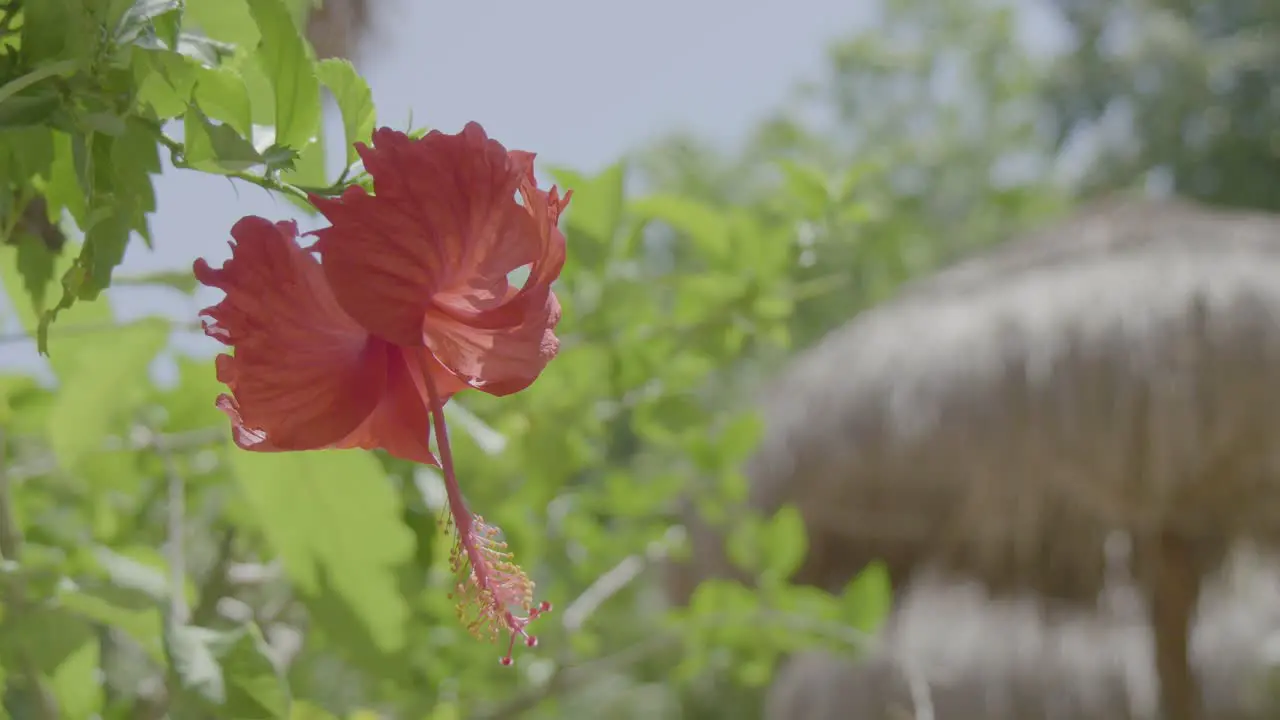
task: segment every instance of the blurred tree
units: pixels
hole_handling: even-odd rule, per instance
[[[1158,188],[1221,205],[1280,209],[1280,4],[1270,0],[1050,0],[1073,33],[1073,48],[1054,65],[1043,95],[1053,116],[1056,139],[1065,148],[1078,150],[1090,158],[1083,191],[1094,194],[1145,180]]]
[[[885,297],[905,279],[967,251],[998,240],[1058,213],[1067,195],[1050,181],[1055,153],[1053,138],[1044,131],[1037,99],[1046,63],[1018,42],[1016,4],[991,0],[896,0],[880,3],[877,23],[849,34],[830,48],[824,76],[802,84],[739,148],[728,150],[687,134],[664,138],[638,157],[643,185],[713,203],[752,206],[764,222],[788,227],[799,240],[792,271],[801,289],[789,325],[796,346],[806,346],[865,306]]]

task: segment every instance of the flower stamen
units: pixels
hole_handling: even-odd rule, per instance
[[[503,666],[512,665],[516,638],[521,638],[527,647],[536,647],[538,638],[528,633],[528,625],[553,608],[546,600],[535,605],[533,597],[534,584],[513,559],[497,527],[487,524],[479,515],[473,515],[467,507],[457,480],[441,401],[429,368],[423,367],[423,373],[447,496],[448,511],[444,523],[454,536],[454,544],[450,554],[450,566],[457,579],[454,594],[459,618],[474,637],[495,641],[503,629],[509,634],[507,653],[499,660]]]

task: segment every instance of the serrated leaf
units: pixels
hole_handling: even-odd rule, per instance
[[[17,241],[17,271],[21,275],[23,287],[37,312],[43,312],[49,285],[53,279],[56,255],[40,238],[30,234],[22,234]]]
[[[158,118],[167,119],[182,115],[189,103],[196,78],[196,74],[199,63],[173,50],[156,48],[158,49],[140,49],[132,55],[131,62],[137,86],[136,100],[141,107],[150,109]]]
[[[263,164],[264,160],[252,143],[229,125],[211,122],[198,107],[191,106],[184,117],[185,161],[190,167],[213,173],[225,171],[240,172],[252,167]]]
[[[16,265],[16,249],[9,246],[0,246],[0,273],[6,293],[25,331],[37,337],[43,315],[35,311],[26,293],[22,291],[23,282]],[[69,333],[57,338],[53,344],[59,350],[49,359],[56,376],[63,377],[80,361],[77,355],[80,348],[97,343],[92,334]],[[110,307],[104,302],[81,303],[67,311],[66,319],[69,325],[80,329],[110,326],[112,322]],[[70,242],[55,262],[55,276],[65,273],[69,267],[73,266],[80,247]]]
[[[322,187],[327,185],[325,162],[326,154],[324,141],[319,138],[309,144],[283,172],[282,179],[287,182],[300,187]]]
[[[252,110],[248,91],[243,78],[236,72],[228,68],[210,67],[187,55],[164,49],[136,51],[133,59],[134,73],[139,85],[138,100],[144,107],[148,107],[160,118],[173,118],[182,115],[193,101],[207,117],[227,123],[243,136],[248,137],[252,131]]]
[[[261,34],[256,53],[257,60],[272,85],[275,110],[276,143],[302,150],[319,132],[321,116],[320,87],[308,45],[299,32],[286,6],[279,0],[248,0],[249,9]]]
[[[61,277],[62,292],[58,303],[41,314],[37,330],[37,348],[43,354],[48,354],[48,330],[59,314],[79,301],[96,299],[110,284],[114,270],[122,261],[132,233],[137,232],[149,239],[147,216],[156,207],[150,174],[159,172],[160,166],[154,137],[149,127],[139,119],[129,118],[122,136],[112,137],[98,133],[70,136],[70,153],[78,181],[88,200],[87,210],[78,222],[85,233],[85,239],[75,260]],[[58,189],[50,198],[59,198],[70,192],[64,185],[70,181],[63,176]]]
[[[301,155],[298,151],[292,148],[278,144],[273,144],[263,151],[262,155],[269,171],[281,172],[293,170]]]
[[[158,320],[144,320],[120,327],[112,336],[112,343],[97,343],[92,356],[85,356],[66,377],[60,378],[61,385],[48,419],[49,444],[62,468],[73,468],[83,455],[100,447],[118,419],[125,417],[134,409],[134,404],[145,397],[149,380],[148,373],[149,364],[165,345],[168,337],[168,324]]]
[[[54,139],[55,133],[47,128],[19,128],[0,130],[0,176],[21,182],[36,176],[48,178],[54,159]]]
[[[369,143],[376,120],[376,113],[371,90],[349,61],[337,58],[328,58],[317,63],[317,73],[320,80],[331,92],[339,109],[343,121],[346,152],[346,162],[349,167],[360,160],[355,148],[357,142]]]
[[[413,535],[401,522],[402,510],[399,498],[374,457],[358,451],[332,451],[281,453],[257,453],[237,451],[230,455],[238,485],[270,546],[283,560],[285,570],[300,591],[313,598],[329,593],[349,607],[360,631],[382,652],[391,653],[404,649],[408,608],[397,587],[396,572],[412,560]]]

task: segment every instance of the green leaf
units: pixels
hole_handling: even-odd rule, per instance
[[[798,509],[789,505],[780,509],[765,526],[764,535],[762,539],[763,561],[763,569],[779,579],[790,577],[801,565],[807,550],[807,535],[803,519]]]
[[[135,0],[127,10],[118,25],[115,39],[116,43],[130,43],[139,38],[156,37],[171,48],[175,47],[180,29],[183,4],[183,0]]]
[[[113,325],[110,307],[104,302],[80,303],[67,311],[64,320],[73,331],[47,340],[51,346],[59,350],[49,359],[56,376],[64,378],[79,361],[77,354],[78,349],[98,344],[92,331],[109,328]],[[16,257],[12,253],[17,249],[10,246],[0,246],[0,277],[11,304],[16,311],[24,331],[37,336],[42,315],[33,308],[28,294],[22,291],[24,281],[17,268]],[[69,243],[55,263],[55,275],[66,272],[69,267],[74,265],[78,249],[73,243]]]
[[[93,630],[89,625],[63,610],[41,606],[33,606],[25,609],[20,618],[9,614],[0,625],[0,663],[10,667],[16,666],[19,657],[29,658],[40,672],[50,673],[93,638]]]
[[[109,286],[114,269],[122,262],[129,239],[134,231],[149,239],[147,216],[156,207],[150,175],[160,171],[158,152],[150,128],[141,120],[131,118],[119,138],[95,133],[71,138],[71,153],[80,184],[89,200],[87,215],[81,222],[86,238],[77,257],[61,278],[62,297],[54,307],[43,312],[37,327],[37,347],[41,353],[48,354],[48,330],[60,312],[73,306],[77,301],[94,300]]]
[[[356,142],[368,143],[377,120],[372,94],[367,84],[348,60],[336,58],[329,58],[318,62],[317,71],[319,79],[331,92],[343,118],[347,165],[351,166],[359,160],[355,147]]]
[[[258,27],[250,13],[246,0],[187,0],[186,4],[187,18],[195,23],[210,37],[220,41],[250,48],[256,46],[261,36]]]
[[[828,179],[819,168],[800,164],[791,160],[782,160],[778,164],[786,180],[785,187],[806,217],[819,218],[830,206],[832,201]]]
[[[568,230],[576,237],[580,234],[589,235],[595,242],[608,245],[613,239],[621,223],[624,200],[625,167],[623,163],[616,163],[592,178],[564,168],[553,169],[552,174],[562,190],[573,189],[574,197],[568,208],[566,220]]]
[[[848,583],[842,596],[846,610],[846,620],[849,625],[866,633],[874,633],[888,616],[892,608],[893,594],[888,570],[882,562],[877,561],[870,564]]]
[[[294,170],[302,154],[292,148],[278,144],[273,144],[262,153],[269,172],[281,172]],[[314,142],[308,148],[314,147]]]
[[[157,271],[149,273],[121,277],[117,277],[114,282],[114,286],[118,287],[127,286],[159,286],[168,287],[189,295],[195,293],[199,285],[191,271]]]
[[[208,67],[194,58],[169,50],[148,50],[135,53],[133,62],[135,75],[139,84],[138,99],[140,104],[151,108],[158,118],[179,117],[193,101],[207,117],[227,123],[243,136],[248,137],[252,134],[252,109],[245,79],[232,69],[221,67]]]
[[[722,454],[723,458],[735,464],[746,459],[751,452],[755,450],[762,436],[764,425],[763,420],[757,412],[746,412],[738,415],[729,422],[720,433],[719,440],[719,448]]]
[[[47,64],[51,59],[84,59],[93,57],[99,49],[99,36],[96,25],[86,3],[76,0],[40,0],[24,3],[21,42],[23,54],[32,66]]]
[[[54,133],[51,138],[51,165],[49,171],[49,180],[45,188],[45,196],[52,214],[61,215],[63,209],[69,213],[81,229],[88,227],[88,199],[79,179],[72,136],[62,133]],[[65,266],[59,269],[65,271]]]
[[[248,0],[249,8],[261,34],[257,50],[257,60],[271,83],[274,92],[276,143],[302,150],[319,132],[321,118],[320,87],[308,45],[299,32],[288,10],[280,0]]]
[[[95,564],[105,577],[113,597],[118,601],[131,607],[144,607],[157,606],[170,600],[169,580],[161,565],[145,562],[135,557],[102,546],[94,548],[93,555]],[[139,554],[136,548],[133,554]]]
[[[158,49],[140,49],[133,54],[131,62],[137,88],[136,102],[143,108],[147,108],[159,118],[166,119],[181,116],[189,104],[199,62],[172,50]]]
[[[711,258],[723,258],[728,254],[730,247],[730,224],[722,213],[715,208],[698,201],[673,195],[654,195],[632,201],[630,210],[643,219],[662,222],[688,238],[704,256]]]
[[[103,593],[91,589],[75,587],[63,589],[57,596],[57,605],[83,621],[111,627],[122,632],[139,645],[156,664],[164,664],[165,660],[162,638],[162,618],[158,608],[135,609],[121,606],[111,597],[105,597]]]
[[[187,110],[184,121],[185,161],[190,167],[213,173],[226,171],[240,172],[264,163],[264,159],[249,141],[229,125],[211,122],[199,108],[194,105]]]
[[[85,643],[60,663],[53,673],[51,681],[51,689],[56,699],[62,717],[71,718],[93,718],[102,705],[102,684],[99,680],[99,666],[100,650],[99,643],[96,638]]]
[[[270,659],[269,650],[256,626],[249,625],[227,632],[219,632],[195,626],[173,626],[166,630],[166,646],[174,674],[177,678],[184,697],[228,720],[264,720],[287,719],[291,713],[291,697],[286,681]]]
[[[143,320],[120,328],[112,334],[112,342],[96,343],[93,354],[84,356],[68,376],[60,378],[62,383],[48,419],[49,443],[62,468],[73,468],[83,455],[100,447],[118,419],[127,418],[135,403],[144,398],[147,391],[149,365],[166,343],[168,336],[168,324],[158,320]]]
[[[24,233],[17,238],[17,270],[21,274],[23,286],[37,312],[43,312],[47,295],[48,287],[54,276],[56,254],[38,237]]]
[[[195,72],[195,80],[192,96],[194,100],[207,117],[225,122],[243,137],[247,138],[252,136],[252,115],[249,95],[243,77],[228,69],[198,66]]]
[[[323,139],[317,139],[308,145],[284,170],[282,179],[292,184],[303,187],[321,187],[327,185],[325,162],[325,149]]]
[[[293,703],[292,712],[289,720],[338,720],[336,716],[328,712],[322,708],[304,701],[297,701]],[[374,720],[378,720],[379,716],[375,716]],[[348,720],[356,720],[353,717]]]
[[[402,510],[399,496],[386,479],[378,462],[369,454],[354,450],[282,453],[231,452],[231,460],[239,488],[256,517],[261,532],[283,560],[285,570],[300,591],[314,598],[328,591],[352,610],[353,620],[363,628],[338,628],[347,632],[360,631],[382,652],[391,653],[404,649],[408,608],[397,587],[396,571],[412,561],[413,535],[401,522]]]
[[[36,176],[48,178],[54,161],[54,132],[46,128],[22,128],[14,129],[0,130],[0,176],[20,183]]]

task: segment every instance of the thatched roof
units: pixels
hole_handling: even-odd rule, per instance
[[[905,592],[893,622],[864,654],[811,651],[792,657],[781,666],[768,693],[765,720],[906,720],[926,717],[962,719],[1157,720],[1157,680],[1151,662],[1150,629],[1134,586],[1110,586],[1102,609],[1044,615],[1039,601],[1021,597],[992,602],[979,587],[922,581]],[[1272,720],[1280,715],[1273,641],[1280,629],[1280,579],[1274,571],[1254,569],[1240,583],[1218,578],[1208,591],[1195,632],[1197,674],[1205,690],[1206,720]]]
[[[813,553],[801,579],[835,588],[862,562],[880,554],[904,570],[930,556],[997,589],[1030,589],[1047,595],[1082,601],[1096,596],[1103,574],[1102,543],[1113,529],[1144,535],[1172,528],[1193,539],[1206,567],[1215,563],[1232,537],[1267,535],[1280,521],[1271,511],[1280,494],[1269,473],[1280,444],[1280,332],[1280,218],[1257,214],[1215,211],[1180,202],[1119,198],[1086,208],[1066,220],[904,288],[898,297],[859,316],[795,360],[764,401],[766,436],[747,469],[754,506],[766,510],[795,502],[807,520]]]

